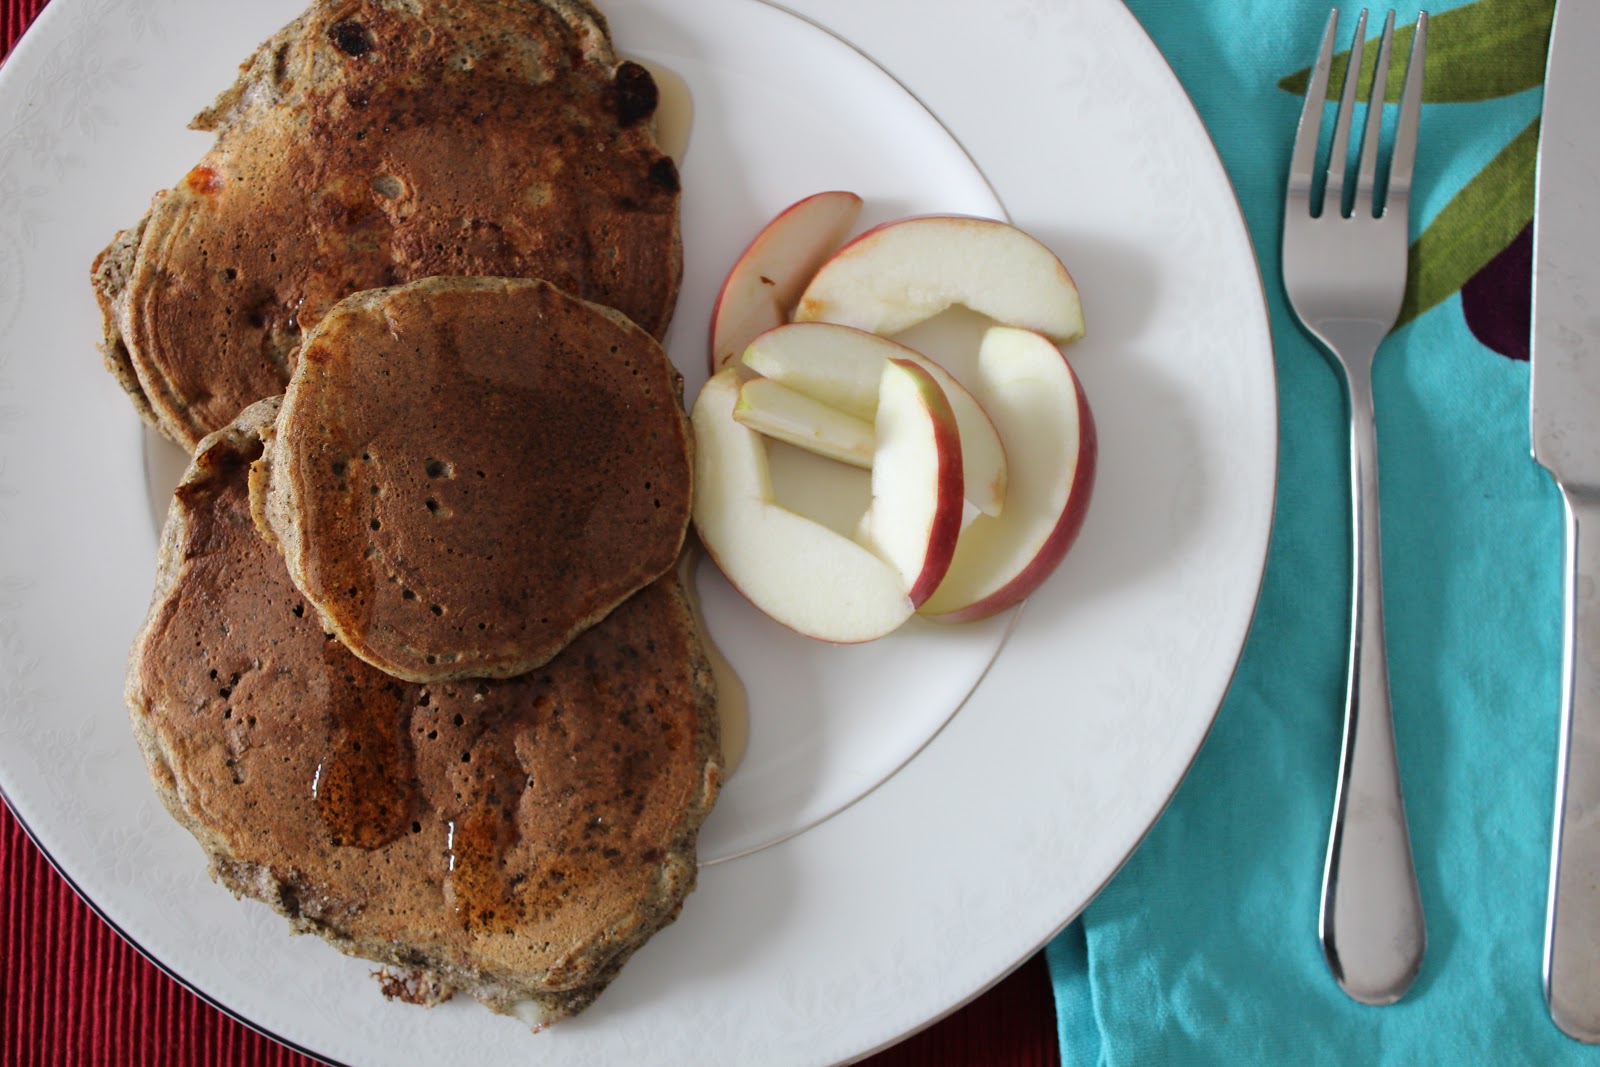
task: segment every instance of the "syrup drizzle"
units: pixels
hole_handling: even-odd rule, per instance
[[[317,809],[334,845],[373,849],[389,844],[409,829],[415,804],[413,759],[405,728],[409,700],[406,686],[397,682],[381,685],[360,685],[350,670],[350,657],[336,639],[328,637],[324,652],[325,678],[337,697],[329,701],[327,748],[316,769],[311,786]]]

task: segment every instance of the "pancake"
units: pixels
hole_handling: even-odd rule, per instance
[[[277,402],[269,399],[203,442],[176,494],[165,530],[155,600],[131,657],[127,692],[134,728],[163,801],[209,856],[212,875],[235,893],[265,902],[288,918],[294,931],[320,934],[344,952],[383,963],[384,989],[394,997],[431,1004],[459,990],[542,1026],[588,1005],[644,939],[674,918],[696,880],[695,841],[721,779],[711,673],[675,571],[646,587],[541,670],[513,680],[423,686],[397,681],[356,659],[322,629],[251,519],[247,482]]]
[[[259,48],[229,89],[191,125],[217,134],[214,146],[176,186],[157,195],[147,217],[114,239],[93,265],[93,280],[105,322],[104,358],[148,421],[187,450],[254,400],[284,392],[301,338],[337,300],[353,292],[439,275],[542,277],[575,294],[619,310],[658,338],[667,330],[681,278],[678,174],[651,132],[657,87],[642,65],[616,60],[602,16],[581,0],[321,0]]]
[[[392,675],[416,681],[513,676],[537,667],[639,589],[668,571],[678,559],[690,517],[691,438],[681,403],[681,379],[659,344],[616,312],[575,299],[542,281],[440,278],[354,295],[336,306],[307,337],[255,484],[258,510],[282,548],[290,575],[330,631],[362,659]]]

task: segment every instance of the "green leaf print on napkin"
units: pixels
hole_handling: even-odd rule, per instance
[[[1542,85],[1555,0],[1480,0],[1430,18],[1424,77],[1424,103],[1471,102],[1515,94]],[[1415,27],[1407,26],[1395,32],[1385,100],[1398,102]],[[1366,42],[1358,85],[1363,100],[1369,92],[1381,34]],[[1338,100],[1350,54],[1345,50],[1334,57],[1329,84],[1329,100]],[[1296,95],[1304,95],[1309,79],[1309,67],[1281,79],[1277,86]]]
[[[1533,220],[1535,172],[1539,124],[1535,119],[1450,200],[1410,248],[1407,287],[1397,328],[1451,296],[1507,246]]]

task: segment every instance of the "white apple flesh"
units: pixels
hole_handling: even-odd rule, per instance
[[[743,384],[733,415],[738,422],[765,435],[817,454],[864,469],[872,469],[876,440],[873,424],[864,419],[844,412],[768,378],[758,377]]]
[[[987,330],[979,352],[977,395],[995,422],[1011,458],[1008,506],[999,518],[981,517],[964,530],[944,581],[919,610],[925,615],[953,623],[984,618],[1021,601],[1055,570],[1079,534],[1092,494],[1099,449],[1094,424],[1082,386],[1061,351],[1047,338],[1031,331],[997,327]]]
[[[861,545],[815,521],[776,505],[763,436],[734,420],[740,389],[751,373],[737,363],[716,374],[703,387],[690,415],[695,437],[694,525],[705,549],[734,587],[769,617],[801,634],[833,643],[859,643],[882,637],[902,625],[915,610],[898,570]]]
[[[846,191],[824,191],[801,200],[782,211],[760,231],[734,263],[724,281],[713,307],[710,332],[710,369],[713,374],[739,357],[749,341],[764,331],[788,321],[801,294],[820,266],[844,243],[860,215],[863,200],[857,195]]]
[[[999,515],[1005,502],[1008,482],[1006,450],[991,420],[972,393],[938,363],[895,341],[856,328],[812,321],[781,326],[757,337],[744,351],[744,364],[762,375],[837,410],[867,420],[877,417],[880,382],[886,362],[897,359],[909,360],[930,373],[950,402],[960,434],[966,499],[970,505],[963,518],[968,522],[978,514]],[[818,426],[815,431],[828,442],[812,451],[838,448],[826,427]]]
[[[795,323],[776,327],[753,338],[742,354],[743,363],[756,372],[834,408],[870,422],[875,418],[883,369],[888,359],[916,356],[914,349],[860,330],[826,323]]]
[[[882,224],[845,244],[819,268],[801,295],[792,317],[798,321],[824,321],[853,326],[878,334],[894,335],[955,305],[963,305],[1002,324],[1034,330],[1063,345],[1082,337],[1084,325],[1079,293],[1068,271],[1054,253],[1030,234],[1001,221],[962,216],[928,214]]]
[[[963,475],[959,431],[948,399],[932,375],[912,360],[894,359],[884,365],[874,428],[877,440],[872,466],[872,501],[859,526],[857,538],[898,570],[912,604],[921,605],[943,581],[956,551],[962,525]]]

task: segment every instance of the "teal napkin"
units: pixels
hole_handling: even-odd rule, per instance
[[[1226,164],[1255,242],[1271,311],[1281,409],[1279,493],[1263,591],[1237,674],[1207,742],[1167,811],[1118,877],[1048,949],[1065,1064],[1600,1064],[1600,1051],[1569,1040],[1550,1023],[1541,994],[1542,939],[1559,717],[1562,514],[1558,492],[1529,456],[1527,333],[1529,234],[1540,91],[1553,0],[1481,0],[1433,5],[1412,225],[1412,273],[1403,324],[1379,352],[1376,373],[1388,646],[1398,751],[1430,942],[1418,981],[1399,1004],[1376,1009],[1347,1000],[1329,973],[1316,940],[1320,879],[1339,751],[1348,621],[1348,450],[1342,388],[1322,354],[1298,328],[1282,290],[1279,254],[1283,185],[1304,80],[1329,9],[1307,0],[1128,0],[1192,97]],[[1339,47],[1348,47],[1357,9],[1342,15]],[[1403,4],[1396,18],[1409,27],[1417,5]]]

